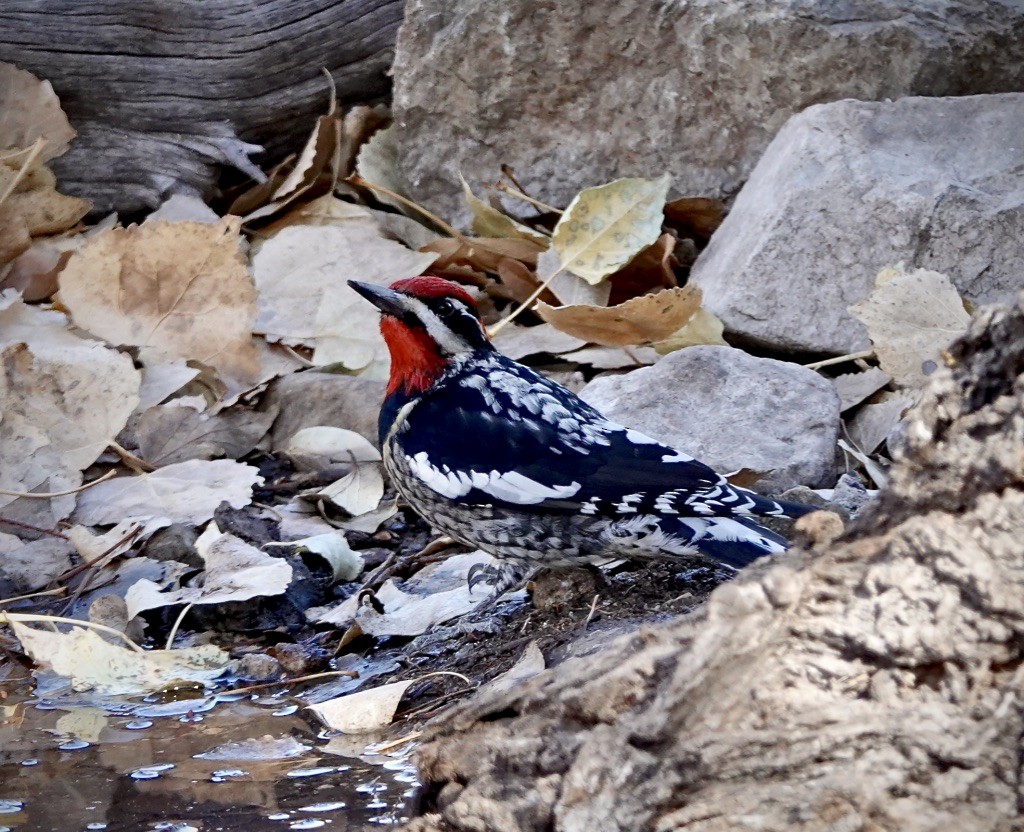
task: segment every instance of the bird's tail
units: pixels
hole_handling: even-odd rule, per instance
[[[788,545],[786,539],[748,517],[680,517],[672,519],[679,524],[678,536],[689,538],[688,545],[701,553],[729,567],[740,569],[761,557],[784,552]]]
[[[781,500],[776,500],[736,486],[732,486],[733,490],[740,492],[745,497],[753,501],[753,507],[748,509],[749,513],[753,515],[772,516],[780,516],[795,519],[817,510],[815,507]]]

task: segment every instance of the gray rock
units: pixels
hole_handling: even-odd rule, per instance
[[[280,412],[271,429],[272,450],[282,450],[294,434],[303,428],[321,425],[339,427],[355,431],[377,445],[377,418],[384,395],[384,383],[350,376],[316,372],[300,372],[283,377],[275,381],[267,397],[267,406],[280,406]]]
[[[777,349],[846,353],[869,347],[866,330],[847,309],[870,294],[878,270],[898,262],[947,273],[964,296],[976,303],[1011,301],[1024,282],[1024,93],[939,99],[909,98],[883,103],[847,101],[812,107],[790,120],[773,141],[737,199],[732,210],[694,266],[692,281],[704,291],[705,304],[733,333]]]
[[[715,196],[735,193],[785,119],[811,105],[846,98],[873,100],[910,95],[960,95],[1024,89],[1024,6],[1014,0],[775,0],[573,0],[408,0],[394,65],[394,112],[399,128],[399,157],[415,198],[451,220],[467,218],[456,173],[461,170],[474,188],[497,179],[501,163],[511,164],[530,194],[562,206],[581,188],[624,176],[656,176],[668,170],[679,193]]]
[[[581,397],[609,417],[690,454],[723,473],[743,468],[769,472],[754,487],[773,494],[796,485],[831,486],[835,479],[835,450],[840,421],[838,395],[828,380],[795,364],[755,357],[732,347],[695,346],[672,353],[653,366],[622,375],[599,377],[584,389]]]

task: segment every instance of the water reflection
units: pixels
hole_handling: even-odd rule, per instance
[[[363,830],[398,824],[407,818],[406,805],[415,783],[414,770],[406,757],[376,756],[357,749],[360,741],[327,742],[319,725],[306,720],[301,709],[283,708],[281,699],[220,701],[215,697],[169,703],[105,703],[74,707],[55,696],[41,702],[9,696],[0,709],[0,828],[17,832],[103,830],[110,832],[218,832],[298,829]]]

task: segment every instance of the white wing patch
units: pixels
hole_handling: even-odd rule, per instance
[[[545,485],[517,472],[454,472],[446,464],[438,468],[431,463],[426,452],[422,451],[406,459],[410,472],[430,488],[443,496],[453,499],[464,496],[474,488],[506,502],[523,505],[540,503],[548,499],[572,497],[581,489],[580,483],[574,482],[567,485]]]

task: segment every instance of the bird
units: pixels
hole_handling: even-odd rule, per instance
[[[758,516],[799,517],[813,508],[772,499],[731,484],[726,478],[692,456],[609,419],[564,387],[500,353],[490,340],[474,300],[465,287],[434,275],[400,279],[388,287],[349,279],[349,286],[380,310],[380,330],[390,354],[390,372],[378,425],[384,469],[401,497],[436,530],[496,558],[495,564],[478,565],[468,574],[471,592],[477,582],[491,585],[494,598],[523,583],[540,567],[592,564],[614,559],[681,560],[700,555],[736,571],[760,557],[785,551],[787,540],[754,520]]]

